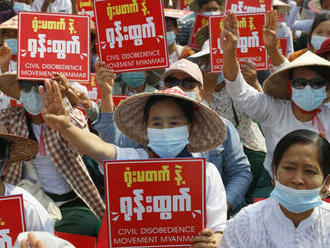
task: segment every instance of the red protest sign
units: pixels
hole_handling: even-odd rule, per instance
[[[145,0],[95,0],[94,6],[97,28],[97,33],[99,48],[99,55],[101,60],[105,62],[108,68],[112,68],[117,72],[124,72],[168,67],[169,64],[168,59],[167,45],[165,35],[164,15],[162,5],[162,0],[149,1]]]
[[[89,58],[90,50],[89,48],[90,44],[90,17],[79,15],[55,14],[27,12],[19,12],[18,47],[18,69],[17,71],[18,79],[48,79],[52,77],[54,73],[59,73],[65,75],[69,80],[80,81],[89,81],[90,60]]]
[[[128,97],[129,96],[121,95],[114,95],[113,98],[114,105],[117,107],[120,103]]]
[[[265,22],[265,14],[250,14],[248,15],[238,15],[237,20],[239,31],[240,36],[238,41],[237,50],[237,58],[240,63],[245,62],[253,62],[256,66],[256,70],[264,70],[268,68],[267,57],[267,53],[266,49],[264,45],[262,34],[262,28]],[[221,72],[223,63],[223,52],[221,48],[220,39],[221,33],[224,27],[223,21],[223,17],[210,17],[209,25],[210,39],[211,61],[211,72]]]
[[[100,102],[101,98],[101,91],[98,86],[98,85],[95,80],[95,73],[91,73],[90,75],[90,79],[91,80],[87,81],[80,82],[80,84],[86,87],[88,92],[88,97],[89,99],[98,103]]]
[[[196,43],[195,38],[196,40],[196,35],[200,28],[201,28],[209,23],[209,18],[210,17],[206,16],[200,14],[197,14],[196,17],[192,33],[191,33],[189,46],[196,49],[200,49],[199,48]]]
[[[183,9],[181,10],[186,9],[188,8],[190,4],[193,0],[180,0],[180,9]]]
[[[205,225],[205,170],[206,160],[202,158],[191,158],[187,159],[162,159],[142,160],[112,161],[104,163],[105,171],[108,222],[109,226],[109,242],[111,247],[190,247],[191,240]]]
[[[272,8],[272,0],[226,0],[225,10],[231,10],[232,13],[240,14],[255,13],[265,13]]]
[[[91,0],[78,0],[77,3],[77,7],[79,14],[88,15],[92,17],[94,17],[93,6],[93,1]]]
[[[0,197],[0,247],[4,247],[12,248],[20,232],[26,232],[26,226],[24,213],[23,200],[23,195],[14,195],[12,196],[8,196]]]

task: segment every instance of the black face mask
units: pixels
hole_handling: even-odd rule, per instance
[[[3,172],[7,164],[8,159],[9,159],[10,150],[10,146],[11,142],[8,139],[4,138],[0,138],[0,172],[0,179],[1,177]]]

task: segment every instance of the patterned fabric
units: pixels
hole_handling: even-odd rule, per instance
[[[257,151],[266,152],[266,147],[265,140],[257,124],[247,115],[242,111],[240,109],[238,105],[232,101],[230,96],[227,91],[225,86],[220,92],[213,92],[212,99],[210,104],[211,108],[215,110],[218,114],[230,120],[236,127],[239,133],[240,138],[243,145],[248,148],[252,150]],[[238,120],[237,124],[235,120],[235,116],[233,108],[234,108]]]
[[[65,140],[61,137],[59,133],[47,126],[44,133],[44,139],[46,147],[55,166],[75,192],[90,208],[94,212],[97,217],[101,219],[105,211],[105,207],[101,197],[98,192],[79,153]],[[26,111],[20,107],[11,107],[0,110],[0,123],[4,125],[9,133],[28,138],[29,134],[26,118]],[[4,181],[15,185],[22,179],[22,162],[12,163],[8,170],[4,175]],[[81,128],[86,128],[87,124],[86,120],[81,111],[72,108],[67,99],[64,99],[65,104],[68,115],[73,124]]]

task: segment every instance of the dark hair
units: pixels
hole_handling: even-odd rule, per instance
[[[220,0],[199,0],[198,3],[199,9],[201,9],[203,5],[210,3],[208,2],[213,2],[214,1],[218,3],[220,7],[221,5],[222,7],[222,2],[224,1]]]
[[[297,67],[299,68],[303,68],[314,71],[322,77],[326,79],[329,79],[330,77],[330,72],[329,67],[323,66],[306,66],[302,67]],[[294,70],[298,68],[294,68],[289,70],[289,79],[292,80],[293,76]]]
[[[272,164],[274,172],[276,172],[285,152],[293,145],[298,144],[314,144],[317,148],[319,152],[319,161],[324,178],[325,180],[330,171],[330,145],[328,141],[317,133],[309,130],[304,129],[300,129],[289,133],[282,138],[277,144],[273,154]]]
[[[172,17],[165,17],[166,22],[167,21],[170,21],[173,25],[173,26],[177,28],[178,26],[177,19]]]
[[[9,159],[10,147],[11,143],[8,139],[1,137],[0,138],[0,159]]]
[[[5,0],[1,0],[0,3],[0,11],[6,11],[12,9],[12,5],[11,5],[10,1]]]
[[[152,96],[148,98],[146,104],[145,103],[144,114],[143,119],[146,124],[148,122],[149,114],[151,108],[154,104],[158,102],[163,101],[169,100],[174,102],[179,105],[188,121],[188,123],[192,123],[193,119],[194,112],[193,111],[193,103],[189,101],[184,100],[176,97],[166,96],[161,96]]]
[[[330,14],[324,13],[320,14],[316,15],[316,16],[312,25],[309,33],[307,39],[307,40],[310,45],[312,34],[319,24],[325,21],[330,21]]]

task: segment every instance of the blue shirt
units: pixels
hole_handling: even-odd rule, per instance
[[[245,201],[244,201],[246,193],[252,180],[252,176],[249,162],[245,154],[237,131],[230,121],[222,117],[222,119],[227,129],[227,138],[221,145],[214,149],[207,152],[202,152],[201,156],[206,158],[208,162],[213,163],[219,171],[226,189],[227,200],[232,206],[232,211],[237,211],[244,206]],[[104,141],[120,147],[127,147],[138,148],[142,146],[129,138],[118,129],[113,118],[113,113],[107,113],[101,112],[98,119],[91,126],[97,131],[99,135]]]

